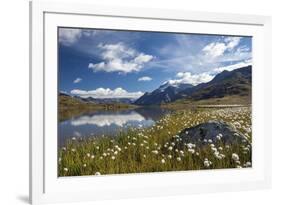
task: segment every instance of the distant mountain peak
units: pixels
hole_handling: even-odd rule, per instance
[[[135,101],[135,104],[142,105],[149,105],[167,103],[174,101],[178,99],[187,98],[193,100],[197,100],[211,98],[215,98],[227,96],[232,95],[244,95],[251,96],[251,84],[252,72],[251,70],[252,66],[248,66],[229,71],[225,70],[218,74],[210,81],[206,83],[202,83],[195,86],[190,84],[178,83],[172,83],[171,81],[167,81],[160,85],[160,87],[153,91],[145,94]]]

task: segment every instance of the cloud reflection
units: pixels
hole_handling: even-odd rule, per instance
[[[115,125],[121,127],[122,127],[128,123],[140,122],[145,121],[145,118],[141,115],[136,112],[130,112],[132,113],[121,114],[123,113],[115,114],[101,114],[90,116],[82,116],[75,119],[71,120],[71,125],[75,126],[88,125],[95,125],[101,127],[106,126],[110,126]]]

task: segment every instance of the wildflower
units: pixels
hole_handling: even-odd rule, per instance
[[[94,159],[96,157],[93,155],[91,155],[91,159]]]
[[[217,148],[213,147],[210,149],[214,152],[217,152]]]
[[[108,155],[105,153],[101,154],[105,157]]]
[[[170,159],[172,158],[172,155],[170,155],[166,156]]]
[[[206,158],[204,159],[204,163],[203,163],[206,168],[211,167],[209,166],[213,163]]]
[[[221,140],[222,138],[222,134],[221,133],[216,136],[217,140]]]
[[[158,150],[153,150],[152,153],[157,155],[158,154]]]
[[[71,151],[74,152],[77,150],[73,148],[72,147]]]
[[[96,146],[96,149],[99,150],[99,146]]]
[[[169,146],[168,149],[169,150],[171,151],[173,148],[172,146]]]
[[[179,152],[181,156],[184,156],[184,151],[180,150]]]
[[[104,158],[101,156],[100,159],[101,160]]]
[[[193,144],[192,143],[188,143],[186,146],[190,149],[193,148]]]
[[[176,161],[181,161],[181,158],[179,157],[175,158],[178,160]]]
[[[188,149],[188,153],[189,152],[192,154],[194,154],[195,150],[193,149]]]
[[[163,165],[165,163],[165,159],[162,159],[161,162]]]
[[[210,165],[209,161],[204,161],[204,166],[208,168]]]
[[[112,156],[111,159],[114,160],[115,160],[115,156]]]
[[[239,156],[235,153],[232,154],[232,159],[235,161],[239,161]]]
[[[224,158],[225,158],[225,155],[224,154],[220,154],[221,157]]]
[[[146,158],[146,155],[144,153],[143,157]]]
[[[63,168],[63,169],[66,173],[68,170],[68,168]]]
[[[100,172],[96,172],[95,175],[101,175],[101,173]]]
[[[251,165],[251,162],[247,162],[243,165],[246,167],[251,167],[252,163]]]
[[[87,153],[86,156],[89,157],[91,156],[90,153]]]
[[[114,155],[117,155],[118,153],[118,151],[116,151],[115,150]]]
[[[139,145],[142,147],[145,145],[142,143]]]
[[[83,167],[86,167],[88,165],[84,164],[83,163]]]

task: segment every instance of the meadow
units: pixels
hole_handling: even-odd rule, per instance
[[[84,138],[73,137],[72,139],[67,141],[66,145],[58,149],[58,176],[74,176],[115,174],[134,173],[191,170],[213,169],[234,168],[246,168],[251,167],[252,160],[251,137],[252,133],[251,126],[251,107],[236,107],[234,108],[203,108],[176,110],[156,122],[152,127],[146,128],[132,128],[125,132],[120,132],[116,137],[102,136],[95,136]],[[218,120],[223,121],[236,128],[236,130],[244,135],[246,139],[243,143],[235,144],[225,144],[219,140],[215,143],[211,140],[206,139],[206,143],[203,147],[195,143],[183,141],[179,134],[183,129],[195,126],[211,120]],[[218,135],[218,139],[224,138],[224,135]]]

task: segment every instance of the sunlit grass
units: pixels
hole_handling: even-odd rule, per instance
[[[115,138],[107,137],[96,137],[81,139],[74,138],[68,141],[65,147],[60,148],[58,152],[59,157],[58,162],[58,170],[59,176],[103,175],[106,174],[129,173],[152,172],[187,170],[251,167],[251,145],[247,142],[230,146],[226,145],[221,142],[214,144],[210,141],[203,146],[182,141],[178,134],[184,129],[215,119],[224,121],[236,127],[238,131],[242,133],[251,141],[251,109],[247,107],[242,108],[208,109],[187,110],[177,111],[165,116],[150,128],[133,128],[126,132],[120,132]]]

